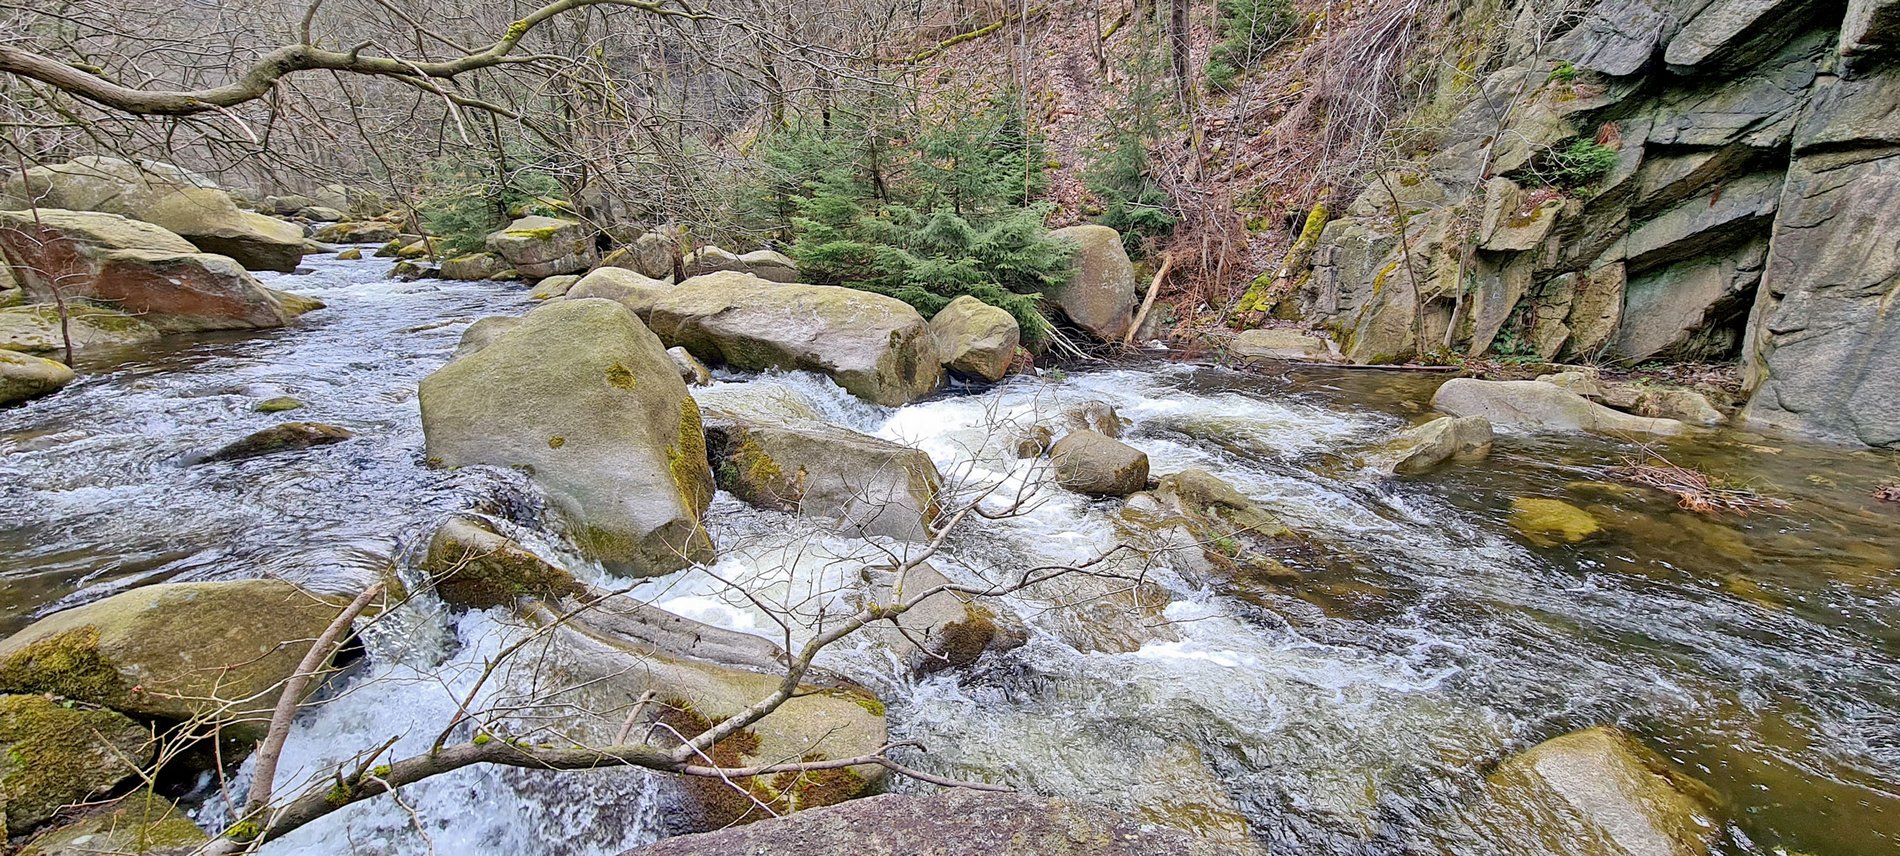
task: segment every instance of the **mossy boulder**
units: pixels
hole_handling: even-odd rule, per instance
[[[556,599],[585,591],[571,574],[536,555],[481,520],[457,516],[445,522],[433,533],[421,568],[443,601],[457,607],[482,609],[499,606],[513,607],[522,597]]]
[[[1076,245],[1073,274],[1062,286],[1046,290],[1045,296],[1071,323],[1104,341],[1119,342],[1131,325],[1136,301],[1137,284],[1133,265],[1116,230],[1101,225],[1078,225],[1055,230],[1051,235]]]
[[[1597,534],[1601,529],[1600,523],[1586,511],[1561,500],[1533,497],[1521,497],[1512,500],[1509,523],[1533,543],[1547,547],[1581,542]]]
[[[618,267],[600,267],[580,278],[568,290],[566,296],[573,299],[600,298],[617,301],[644,319],[658,299],[673,287],[671,283],[649,278],[634,271]]]
[[[486,249],[502,257],[524,278],[532,280],[584,271],[593,266],[597,260],[593,229],[581,222],[537,215],[518,218],[503,229],[488,235],[485,241]]]
[[[62,363],[47,359],[0,349],[0,407],[52,393],[75,380],[75,373]]]
[[[1028,632],[1018,619],[1001,611],[997,604],[979,601],[969,595],[950,591],[940,591],[925,597],[900,615],[868,626],[863,632],[874,641],[893,650],[901,661],[917,674],[928,674],[947,669],[967,667],[985,653],[1007,651],[1025,644]],[[949,579],[926,562],[908,570],[900,580],[894,571],[873,571],[868,594],[876,604],[889,607],[914,600],[924,592],[951,584]]]
[[[165,332],[282,327],[293,316],[239,264],[227,256],[202,253],[180,237],[157,226],[106,213],[43,209],[36,211],[0,211],[0,252],[21,276],[20,281],[30,301],[53,303],[56,287],[65,300],[86,299],[106,302]]]
[[[1449,417],[1439,418],[1401,432],[1374,453],[1372,466],[1382,471],[1409,474],[1422,473],[1451,460],[1469,461],[1480,460],[1489,454],[1494,439],[1490,421],[1481,416]]]
[[[1063,487],[1081,493],[1097,496],[1125,496],[1141,490],[1146,486],[1149,474],[1149,462],[1146,454],[1133,447],[1095,431],[1086,429],[1069,433],[1049,448],[1058,483]]]
[[[652,230],[641,234],[630,245],[613,251],[602,259],[601,265],[628,269],[652,279],[667,279],[674,275],[674,258],[678,251],[678,242],[676,236],[660,230]]]
[[[68,333],[75,351],[141,344],[160,338],[161,333],[150,325],[122,312],[82,303],[67,304],[64,332],[58,307],[53,304],[36,304],[0,309],[0,349],[39,354],[63,353]]]
[[[735,272],[750,273],[749,266],[737,255],[716,246],[704,246],[687,253],[682,259],[682,270],[687,278],[721,272]]]
[[[528,295],[531,300],[540,301],[548,301],[565,296],[572,287],[579,282],[581,276],[570,274],[563,274],[540,279],[530,291]]]
[[[360,248],[351,247],[338,252],[336,256],[337,260],[350,261],[355,261],[363,259],[363,254]]]
[[[707,448],[718,485],[751,504],[827,521],[846,533],[879,535],[905,540],[925,540],[933,533],[940,510],[936,501],[942,478],[928,455],[916,449],[823,423],[772,424],[725,412],[709,411],[706,423]]]
[[[992,381],[1001,380],[1008,372],[1020,343],[1020,326],[1007,311],[989,305],[971,296],[964,295],[956,298],[932,317],[930,328],[947,369],[963,377]]]
[[[406,244],[398,250],[395,257],[399,259],[424,259],[433,257],[431,242],[426,239],[411,242]]]
[[[522,322],[522,318],[515,316],[489,316],[477,320],[465,329],[459,340],[454,356],[459,357],[477,351],[486,346],[502,334],[519,326]]]
[[[1639,417],[1608,408],[1553,384],[1536,381],[1489,381],[1470,378],[1455,378],[1440,385],[1431,402],[1435,409],[1454,416],[1483,416],[1493,424],[1533,431],[1582,431],[1615,435],[1626,434],[1671,435],[1681,433],[1685,426],[1677,420]]]
[[[301,408],[306,405],[300,400],[290,396],[277,396],[258,402],[253,408],[254,412],[265,413],[278,413]]]
[[[18,856],[103,856],[107,854],[131,856],[192,856],[210,841],[210,837],[192,821],[186,811],[169,800],[142,789],[89,812],[84,817],[36,836],[22,846]]]
[[[1526,852],[1572,853],[1590,856],[1700,856],[1709,852],[1721,829],[1709,809],[1709,789],[1672,769],[1667,762],[1614,727],[1600,726],[1551,739],[1507,760],[1486,778],[1486,800],[1477,813],[1528,839],[1518,842]]]
[[[178,721],[200,715],[223,724],[229,733],[254,736],[262,733],[282,682],[291,675],[309,647],[345,606],[339,599],[321,597],[279,580],[252,580],[162,584],[140,587],[45,617],[0,642],[0,692],[52,694],[133,714]]]
[[[1283,564],[1274,556],[1288,545],[1293,532],[1275,515],[1228,483],[1204,469],[1192,468],[1159,478],[1153,491],[1130,495],[1119,516],[1125,542],[1151,555],[1164,556],[1180,570],[1194,569],[1223,580],[1236,578],[1281,583],[1298,582],[1299,574]]]
[[[487,280],[509,267],[508,263],[497,254],[485,252],[460,255],[446,260],[441,265],[442,278],[463,281],[476,281]]]
[[[941,362],[927,324],[914,308],[896,299],[845,287],[775,284],[744,273],[724,272],[690,279],[659,297],[648,316],[654,332],[670,345],[683,346],[699,358],[743,370],[785,369],[823,372],[855,396],[886,406],[899,406],[935,389],[941,381]]]
[[[152,760],[155,750],[151,734],[141,725],[116,711],[61,702],[44,695],[0,695],[0,806],[4,806],[6,830],[17,834],[49,820],[62,807],[106,795]]]
[[[365,220],[332,223],[317,229],[312,236],[317,241],[333,244],[385,244],[396,239],[399,231],[395,224],[380,220]]]
[[[655,575],[712,558],[712,543],[700,521],[713,492],[698,409],[664,347],[630,310],[610,300],[560,300],[534,310],[510,329],[501,330],[484,346],[458,357],[420,382],[420,401],[427,452],[431,460],[449,466],[489,465],[524,468],[568,521],[571,536],[581,551],[619,573]]]
[[[234,462],[262,456],[306,449],[343,442],[353,437],[353,432],[339,426],[310,422],[288,422],[258,431],[218,449],[203,458],[202,462]]]

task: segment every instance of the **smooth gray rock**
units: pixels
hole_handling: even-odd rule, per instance
[[[1076,492],[1099,496],[1124,496],[1145,489],[1149,473],[1149,460],[1145,453],[1115,439],[1087,429],[1073,432],[1059,440],[1049,449],[1059,485]]]
[[[1444,383],[1434,395],[1432,405],[1436,409],[1454,416],[1483,416],[1493,424],[1535,431],[1584,431],[1609,434],[1646,434],[1669,435],[1681,433],[1685,427],[1678,421],[1634,416],[1599,405],[1560,387],[1536,381],[1487,381],[1468,378],[1455,378]]]

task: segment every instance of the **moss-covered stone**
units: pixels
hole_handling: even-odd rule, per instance
[[[929,456],[922,451],[827,424],[815,423],[773,425],[721,412],[714,417],[707,431],[709,454],[719,486],[752,504],[829,521],[845,531],[912,540],[928,539],[936,524],[941,477]]]
[[[27,305],[0,310],[0,349],[45,355],[63,352],[68,335],[75,350],[142,344],[157,339],[161,334],[156,328],[122,312],[88,304],[68,302],[63,325],[58,305],[47,303]]]
[[[338,426],[307,422],[289,422],[261,430],[216,450],[204,458],[204,462],[228,462],[343,442],[353,437],[353,432]]]
[[[141,587],[48,616],[0,642],[0,693],[49,693],[134,714],[176,720],[206,715],[239,735],[260,733],[276,700],[274,692],[344,605],[336,599],[322,598],[275,579],[171,584]]]
[[[261,401],[253,407],[254,412],[265,413],[277,413],[301,408],[305,405],[301,400],[290,396],[278,396]]]
[[[85,817],[37,836],[23,845],[19,856],[77,856],[81,854],[156,856],[187,856],[197,852],[211,838],[190,819],[185,810],[148,790],[140,790],[88,813]]]
[[[151,761],[155,750],[147,729],[116,711],[57,701],[45,695],[0,695],[0,806],[4,806],[7,829],[15,835],[47,821],[63,806],[103,796]]]
[[[1601,527],[1594,517],[1582,509],[1560,500],[1532,497],[1520,497],[1512,500],[1510,523],[1534,544],[1547,547],[1580,542],[1598,533]]]
[[[1666,761],[1613,727],[1597,727],[1554,738],[1504,762],[1487,778],[1486,801],[1473,813],[1482,820],[1496,818],[1501,828],[1511,830],[1531,852],[1575,853],[1590,856],[1700,856],[1707,853],[1719,830],[1708,808],[1711,796],[1708,788],[1672,769]]]
[[[60,362],[0,349],[0,407],[51,393],[72,382],[76,378],[71,369]]]
[[[522,597],[553,599],[580,594],[585,590],[570,573],[540,558],[481,522],[458,516],[440,525],[432,537],[422,568],[443,601],[456,606],[477,609],[513,605]]]

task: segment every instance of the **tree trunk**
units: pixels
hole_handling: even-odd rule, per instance
[[[1189,0],[1171,0],[1170,17],[1170,34],[1171,56],[1177,98],[1184,112],[1188,109],[1190,102],[1189,69]]]

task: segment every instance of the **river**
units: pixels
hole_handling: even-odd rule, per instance
[[[1495,842],[1524,837],[1471,810],[1487,766],[1544,739],[1587,726],[1615,722],[1715,791],[1729,825],[1721,847],[1732,853],[1876,854],[1900,851],[1900,508],[1872,498],[1877,486],[1900,479],[1896,455],[1724,431],[1662,444],[1660,453],[1789,502],[1745,516],[1687,513],[1661,493],[1610,483],[1601,472],[1642,450],[1609,440],[1503,434],[1488,461],[1392,480],[1367,469],[1363,452],[1423,413],[1439,375],[1376,371],[1242,372],[1155,362],[1014,379],[889,410],[861,403],[813,375],[722,376],[709,394],[749,385],[801,398],[841,425],[924,448],[947,474],[999,483],[1036,477],[1034,465],[997,454],[986,436],[995,419],[1092,399],[1114,404],[1157,473],[1206,467],[1260,501],[1313,543],[1300,583],[1156,572],[1167,595],[1147,641],[1120,652],[1076,648],[1073,619],[1024,597],[1002,603],[1033,629],[1028,645],[967,670],[914,679],[871,646],[845,646],[822,662],[880,693],[894,734],[929,747],[904,759],[930,771],[1093,801],[1214,835],[1250,835],[1274,852],[1398,854],[1511,852]],[[13,632],[43,612],[151,581],[277,575],[322,591],[352,591],[413,560],[416,546],[446,513],[470,508],[507,521],[529,546],[598,582],[612,581],[552,537],[531,487],[510,471],[429,469],[416,411],[415,383],[448,359],[468,321],[527,308],[518,286],[385,280],[386,262],[311,258],[312,273],[269,280],[330,304],[284,332],[171,340],[164,347],[83,355],[81,380],[54,397],[0,412],[0,632]],[[615,853],[663,834],[665,781],[634,771],[570,774],[470,769],[334,815],[266,848],[266,853]],[[283,785],[395,737],[399,748],[426,746],[512,625],[493,613],[447,618],[420,605],[371,636],[368,662],[342,693],[299,721],[279,777]],[[720,562],[646,582],[635,593],[703,621],[760,633],[766,619],[720,580],[769,594],[795,587],[814,543],[834,557],[861,555],[864,546],[719,495],[709,519]],[[1045,488],[1028,514],[960,531],[935,563],[953,579],[1022,563],[1084,560],[1113,542],[1116,505]],[[333,446],[232,464],[188,465],[188,457],[287,418],[342,424],[358,436]],[[1532,546],[1507,523],[1513,497],[1563,498],[1596,516],[1605,534],[1577,545]],[[307,403],[289,414],[256,414],[256,402],[283,394]]]

